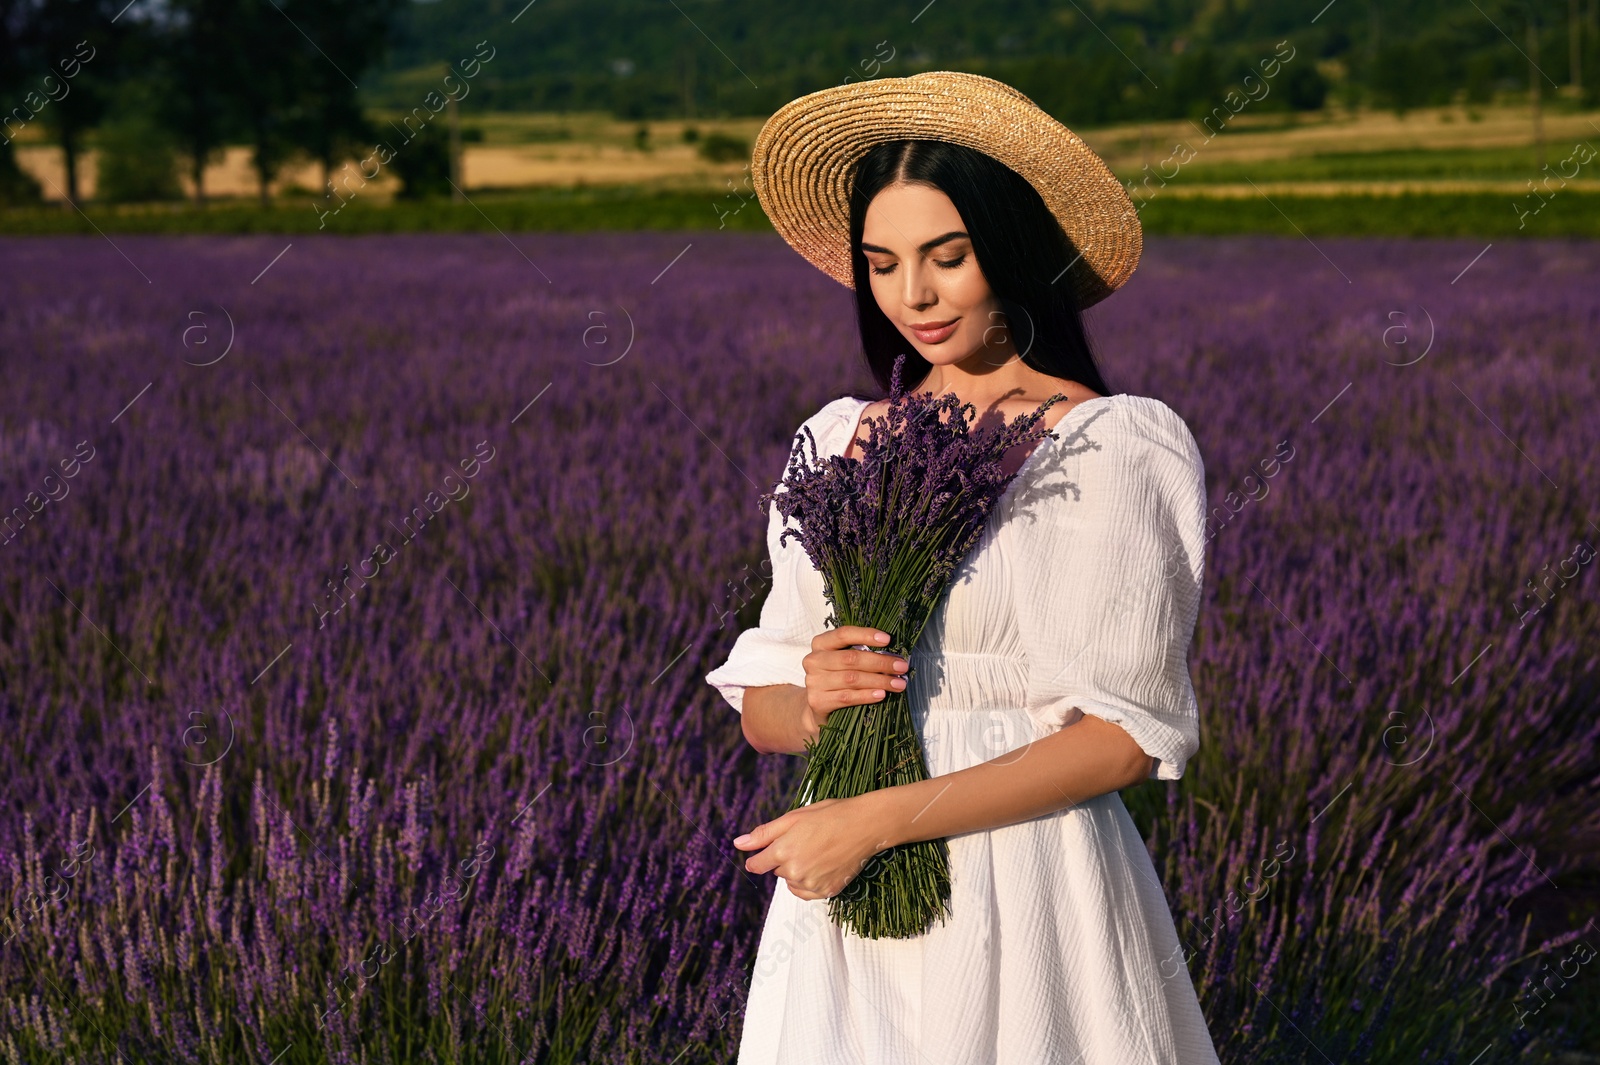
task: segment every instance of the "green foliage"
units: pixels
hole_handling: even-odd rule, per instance
[[[0,145],[0,206],[7,207],[40,204],[43,191],[38,181],[17,166],[13,149],[10,144]]]
[[[96,198],[109,203],[156,201],[182,199],[183,193],[177,175],[177,157],[165,132],[148,118],[131,118],[101,126],[98,136],[99,147]]]
[[[1307,63],[1288,67],[1284,73],[1284,79],[1280,87],[1282,98],[1289,108],[1296,111],[1314,111],[1322,108],[1327,97],[1329,86],[1326,80],[1313,65]]]
[[[1380,101],[1391,106],[1398,115],[1421,106],[1449,103],[1452,92],[1451,84],[1446,78],[1445,63],[1437,45],[1430,41],[1398,41],[1380,47],[1371,82]]]
[[[388,142],[397,153],[388,165],[401,182],[400,199],[415,200],[433,196],[448,196],[452,191],[450,184],[451,173],[448,134],[442,123],[432,122],[412,132],[414,127],[407,127],[406,132],[413,133],[410,140],[393,139]]]
[[[1492,56],[1481,54],[1472,57],[1466,62],[1465,77],[1465,101],[1470,104],[1484,104],[1492,101],[1495,66]]]
[[[718,131],[714,131],[701,138],[696,152],[700,157],[712,162],[730,162],[750,158],[751,147],[747,141]]]
[[[1600,238],[1600,194],[1567,189],[1519,231],[1513,197],[1499,194],[1409,194],[1394,196],[1275,196],[1271,199],[1155,196],[1139,211],[1146,235],[1263,233],[1320,236],[1348,235]],[[712,230],[771,231],[767,217],[755,207],[719,216],[716,207],[724,201],[712,191],[701,194],[612,187],[577,190],[539,190],[499,193],[473,192],[474,206],[437,198],[401,201],[392,205],[356,198],[321,231],[347,234],[434,231],[488,231],[492,223],[506,231],[576,231],[653,229]],[[304,207],[280,205],[265,210],[241,201],[198,209],[186,205],[90,209],[94,227],[77,214],[54,206],[16,207],[0,213],[0,234],[96,233],[95,225],[105,232],[309,233],[319,231],[319,216]]]
[[[1296,51],[1260,107],[1311,111],[1333,94],[1357,100],[1380,96],[1408,109],[1468,88],[1476,93],[1527,85],[1526,7],[1506,0],[1480,0],[1477,6],[1430,0],[1388,6],[1337,4],[1320,13],[1295,0],[1165,5],[1148,0],[1076,6],[1026,0],[953,7],[910,27],[901,11],[828,0],[797,7],[712,5],[696,12],[692,28],[674,7],[637,0],[609,0],[604,5],[604,52],[597,63],[596,5],[570,0],[539,0],[538,15],[509,25],[497,0],[460,0],[451,4],[409,4],[390,63],[363,91],[374,105],[401,105],[405,75],[452,56],[468,54],[476,41],[491,35],[499,56],[492,75],[474,89],[475,106],[507,111],[604,110],[627,120],[769,114],[791,98],[854,78],[903,76],[929,69],[963,70],[993,76],[1016,86],[1068,125],[1188,117],[1195,107],[1205,114],[1282,44]],[[1569,30],[1563,4],[1541,14],[1540,64],[1564,84]],[[1600,46],[1600,32],[1590,27],[1584,49]],[[1600,82],[1600,67],[1588,62],[1589,84]],[[1319,73],[1318,60],[1337,61]]]
[[[97,132],[97,157],[96,200],[109,203],[151,202],[183,199],[183,191],[177,176],[178,160],[175,139],[155,118],[148,106],[151,94],[147,86],[134,84],[121,96],[109,119]]]
[[[1519,230],[1514,197],[1501,194],[1419,194],[1352,196],[1274,195],[1270,203],[1261,198],[1155,198],[1140,212],[1146,234],[1214,234],[1263,233],[1316,236],[1359,235],[1423,236],[1522,237],[1600,237],[1600,194],[1564,191],[1536,218]]]

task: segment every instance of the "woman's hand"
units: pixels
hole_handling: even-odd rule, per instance
[[[849,799],[823,799],[788,812],[733,840],[738,849],[760,851],[746,859],[745,870],[755,873],[774,872],[786,881],[790,892],[800,899],[812,900],[831,897],[843,892],[876,853],[890,846],[871,792]]]
[[[833,711],[846,707],[880,702],[889,690],[903,691],[907,682],[903,674],[910,668],[905,656],[857,649],[856,645],[887,644],[889,635],[868,626],[840,626],[820,633],[812,639],[812,651],[801,660],[806,674],[806,710],[808,731],[814,738]]]

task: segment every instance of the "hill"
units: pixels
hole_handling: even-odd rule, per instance
[[[1229,89],[1261,95],[1260,109],[1316,109],[1333,92],[1348,104],[1362,102],[1404,110],[1430,104],[1487,102],[1501,94],[1526,93],[1534,57],[1546,96],[1561,91],[1593,101],[1600,68],[1600,3],[1418,0],[1389,4],[1334,0],[1322,9],[1289,0],[1207,0],[1197,5],[1158,0],[1007,0],[979,5],[934,4],[871,8],[841,0],[816,0],[803,6],[619,0],[602,5],[566,0],[454,0],[409,5],[397,25],[387,65],[367,96],[374,106],[411,107],[451,60],[487,40],[497,59],[472,91],[477,109],[530,111],[609,110],[623,118],[762,116],[796,96],[847,80],[946,68],[987,74],[1013,84],[1067,123],[1092,125],[1147,118],[1198,118],[1220,103]],[[1292,53],[1272,86],[1262,85],[1263,66]]]

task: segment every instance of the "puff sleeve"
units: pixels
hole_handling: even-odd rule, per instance
[[[762,607],[758,626],[740,632],[726,660],[704,677],[741,714],[745,688],[787,683],[804,687],[806,677],[800,661],[811,649],[812,632],[809,614],[800,598],[798,583],[801,547],[792,537],[786,546],[778,543],[784,525],[775,505],[769,504],[767,542],[773,582]]]
[[[792,536],[787,544],[779,544],[785,522],[774,504],[769,504],[766,539],[773,583],[762,606],[759,624],[739,634],[726,660],[704,677],[741,714],[745,688],[787,683],[804,687],[805,674],[801,661],[811,648],[811,641],[821,629],[828,610],[820,592],[821,581],[800,543]],[[849,396],[842,396],[823,406],[797,428],[793,439],[799,439],[807,427],[814,435],[820,454],[835,454],[843,449],[843,442],[863,405]],[[799,529],[797,518],[791,527]],[[803,576],[809,583],[802,588]]]
[[[1205,489],[1202,457],[1190,430],[1176,412],[1155,398],[1119,395],[1108,414],[1055,441],[1066,453],[1041,480],[1039,519],[1027,523],[1013,582],[1019,630],[1027,660],[1027,711],[1042,727],[1062,727],[1090,714],[1121,726],[1154,761],[1151,779],[1177,780],[1199,747],[1198,705],[1186,662],[1203,585]]]

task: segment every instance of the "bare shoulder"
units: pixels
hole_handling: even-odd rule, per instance
[[[859,422],[864,424],[867,419],[883,417],[890,409],[890,402],[887,398],[869,401],[859,412]],[[859,404],[860,400],[850,399],[851,406],[847,408],[850,412],[854,413],[856,409],[855,404]]]

